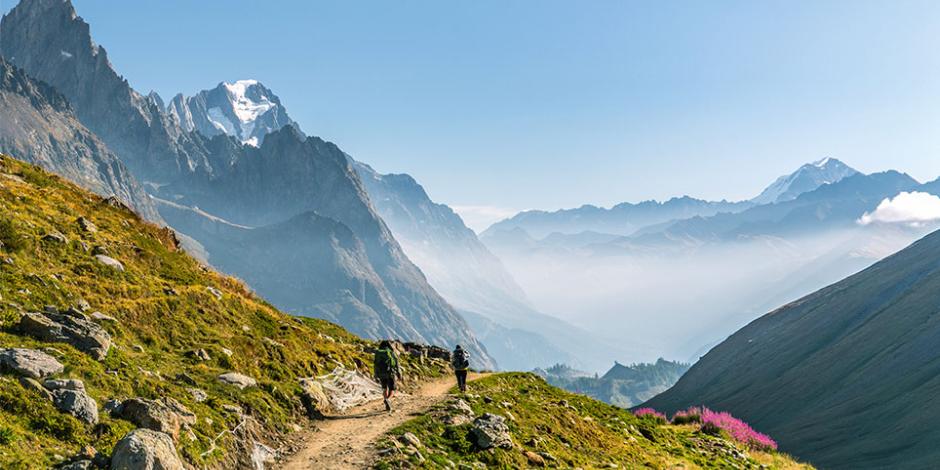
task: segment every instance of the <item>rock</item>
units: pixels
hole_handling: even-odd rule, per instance
[[[91,309],[91,307],[89,303],[84,299],[78,299],[75,306],[79,311],[85,312]]]
[[[32,390],[38,393],[44,398],[49,401],[53,401],[53,397],[52,393],[36,380],[32,378],[26,377],[20,377],[19,380],[20,384],[25,388],[29,390]]]
[[[90,314],[90,320],[97,322],[112,322],[116,323],[117,319],[111,316],[96,311]]]
[[[226,404],[225,403],[222,407],[223,411],[229,412],[231,413],[240,415],[243,411],[242,408],[236,405]]]
[[[93,461],[88,459],[80,459],[82,460],[77,460],[55,467],[58,470],[90,470],[96,467]]]
[[[210,355],[208,353],[205,349],[200,348],[193,351],[192,351],[191,355],[197,359],[197,360],[204,361],[210,361],[211,359]]]
[[[474,412],[467,402],[462,399],[457,399],[449,406],[449,410],[462,414],[473,416]]]
[[[179,439],[180,430],[183,425],[194,425],[197,417],[183,405],[168,396],[160,400],[151,400],[140,398],[135,398],[123,401],[119,417],[130,421],[140,427],[164,433],[168,435],[175,441]]]
[[[224,383],[230,384],[242,389],[256,385],[257,381],[253,378],[246,375],[235,372],[228,372],[218,376],[218,380]]]
[[[77,379],[48,379],[43,382],[43,386],[47,389],[52,391],[61,390],[71,390],[86,391],[82,381]]]
[[[132,347],[135,352],[141,353],[145,352],[145,348],[141,345],[137,344],[134,344]]]
[[[274,347],[281,347],[285,346],[283,344],[272,339],[267,337],[261,338],[264,343]]]
[[[175,380],[192,386],[198,385],[197,384],[196,380],[187,374],[182,372],[176,375]]]
[[[537,466],[545,466],[545,459],[539,455],[531,451],[524,451],[523,453],[530,465]]]
[[[415,448],[421,448],[422,444],[416,435],[410,432],[406,432],[398,438],[404,444],[413,446]]]
[[[108,255],[109,253],[108,249],[106,247],[99,245],[97,245],[92,248],[91,254],[94,256],[101,255]]]
[[[199,403],[206,401],[208,398],[208,394],[204,391],[200,389],[194,388],[189,388],[188,391],[192,394],[193,400]]]
[[[13,348],[11,349],[0,349],[0,369],[13,372],[23,376],[35,379],[40,379],[52,375],[64,372],[64,366],[57,360],[53,357],[41,351],[31,349]]]
[[[122,272],[125,271],[124,265],[119,261],[109,256],[102,254],[94,255],[95,259],[101,264]]]
[[[81,229],[89,233],[97,233],[98,229],[90,220],[84,217],[78,217],[77,221]]]
[[[17,327],[19,331],[44,341],[60,342],[67,343],[88,354],[97,360],[103,360],[111,346],[111,338],[108,332],[95,323],[78,317],[57,313],[39,313],[31,312],[23,315]]]
[[[96,424],[98,421],[98,411],[96,401],[87,394],[82,387],[83,390],[61,389],[53,391],[53,402],[57,409],[72,415],[81,420],[89,424]]]
[[[254,442],[252,447],[251,458],[252,465],[255,470],[264,470],[270,464],[274,464],[278,455],[276,451],[270,447],[258,442]]]
[[[442,421],[446,424],[452,426],[460,426],[467,423],[472,422],[473,418],[467,415],[459,414],[453,415],[448,415],[444,417]]]
[[[130,432],[115,445],[112,456],[111,465],[111,470],[184,470],[184,466],[178,455],[172,439],[169,435],[148,429],[137,429]]]
[[[513,447],[509,429],[505,422],[505,418],[501,416],[489,413],[487,413],[473,420],[473,425],[471,429],[471,435],[475,444],[481,449],[488,449],[493,447],[497,447],[509,449]]]
[[[544,460],[552,462],[557,462],[557,458],[555,457],[551,454],[547,452],[538,452],[538,455],[544,459]]]
[[[113,398],[106,401],[102,408],[112,417],[119,417],[123,410],[123,400],[113,399]]]
[[[328,396],[323,388],[322,384],[314,378],[299,378],[302,392],[301,399],[310,417],[318,418],[331,411],[332,409]]]
[[[227,356],[228,357],[232,357],[233,355],[233,351],[227,348],[221,348],[221,352]]]
[[[65,244],[68,243],[68,239],[61,233],[57,231],[51,231],[42,237],[43,242],[44,241],[61,244]]]
[[[223,294],[219,289],[212,287],[206,287],[206,291],[212,295],[218,299],[216,300],[220,300],[223,298]]]

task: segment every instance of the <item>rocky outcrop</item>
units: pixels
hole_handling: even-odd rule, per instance
[[[168,396],[158,400],[151,400],[140,398],[127,399],[115,410],[114,414],[123,419],[130,421],[140,427],[164,433],[170,436],[174,441],[178,440],[182,428],[194,425],[196,421],[196,416],[182,404]]]
[[[96,424],[99,418],[97,404],[97,402],[86,393],[84,388],[78,389],[70,389],[64,388],[52,391],[54,405],[61,411],[69,414],[89,424]]]
[[[185,470],[184,465],[179,456],[172,439],[169,435],[148,429],[137,429],[130,432],[115,445],[111,460],[111,470]]]
[[[54,310],[42,313],[30,312],[22,316],[17,326],[18,331],[44,341],[59,342],[67,343],[88,354],[97,360],[102,360],[107,354],[111,346],[111,338],[109,333],[97,324],[91,321],[83,314],[77,311],[68,311],[72,314],[64,314]]]
[[[39,350],[18,348],[11,348],[9,349],[0,349],[0,367],[5,371],[13,372],[22,376],[34,379],[39,379],[64,372],[64,367],[60,362],[50,355]]]
[[[508,449],[514,446],[509,433],[509,429],[505,422],[505,417],[489,413],[487,413],[474,420],[470,433],[474,443],[477,447],[484,450],[495,447]]]
[[[235,372],[227,372],[218,376],[218,381],[243,389],[257,385],[257,381],[253,378],[243,374]]]

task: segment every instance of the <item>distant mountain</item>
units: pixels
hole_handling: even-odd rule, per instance
[[[231,83],[224,82],[210,90],[204,90],[191,97],[185,97],[181,94],[174,96],[166,112],[178,120],[183,130],[188,131],[195,130],[208,137],[224,134],[233,136],[245,144],[256,146],[260,145],[266,135],[283,127],[289,125],[299,128],[295,122],[291,120],[280,100],[272,91],[256,80],[241,80]]]
[[[589,231],[622,235],[630,235],[639,228],[677,219],[683,219],[696,216],[708,216],[724,212],[738,212],[752,206],[751,202],[706,201],[684,196],[671,199],[664,202],[646,201],[635,204],[624,202],[608,209],[591,205],[587,205],[574,209],[564,209],[552,212],[534,210],[522,212],[508,219],[495,223],[483,233],[484,237],[496,232],[509,230],[515,228],[523,228],[532,238],[541,239],[554,233],[573,234]]]
[[[626,365],[617,363],[606,373],[600,377],[582,372],[561,364],[545,369],[538,369],[534,372],[547,380],[550,384],[576,393],[580,393],[608,403],[622,407],[629,407],[637,405],[668,389],[689,369],[690,365],[666,360],[661,358],[654,363]]]
[[[311,295],[303,305],[319,305],[344,299],[350,311],[368,307],[397,338],[440,343],[447,347],[459,342],[471,349],[478,367],[494,367],[494,363],[459,314],[430,286],[421,271],[410,261],[373,208],[356,172],[350,167],[345,154],[333,144],[301,134],[295,126],[287,125],[265,137],[258,148],[227,135],[208,136],[182,128],[179,119],[161,110],[162,100],[152,93],[148,98],[136,92],[112,69],[103,47],[93,44],[88,27],[67,0],[23,0],[0,20],[0,52],[32,75],[49,83],[67,97],[80,121],[102,139],[154,194],[176,206],[161,205],[167,219],[173,226],[182,206],[205,218],[196,228],[213,227],[218,220],[253,229],[285,223],[297,225],[324,236],[331,232],[322,230],[327,218],[346,227],[361,245],[363,252],[348,251],[350,245],[322,240],[318,246],[332,249],[336,262],[322,267],[305,263],[302,257],[284,256],[280,274],[293,274],[306,279],[373,279],[369,273],[333,277],[335,265],[347,270],[358,269],[361,258],[348,258],[349,253],[363,254],[381,283],[372,286],[374,292],[384,291],[393,298],[395,309],[389,309],[387,297],[346,295],[346,283],[322,284],[311,291],[305,283],[277,285],[279,297],[284,300],[283,289],[299,289],[290,296]],[[208,251],[205,255],[215,266],[237,266],[245,270],[234,274],[257,280],[268,266],[265,260],[228,260],[241,254]],[[287,231],[280,239],[266,238],[284,250],[302,253],[311,237],[290,236],[297,231]],[[193,229],[189,234],[205,247],[213,246],[212,232]],[[260,87],[245,86],[244,97],[256,104],[262,102]],[[320,219],[302,219],[313,210]],[[407,318],[408,327],[402,326],[398,311]],[[316,309],[299,313],[318,314],[323,310]]]
[[[706,354],[673,388],[646,403],[667,412],[698,404],[727,410],[777,437],[782,448],[823,468],[844,469],[893,468],[933,468],[940,459],[940,431],[935,424],[940,417],[940,407],[934,405],[940,385],[940,353],[936,347],[940,334],[936,307],[940,304],[940,231],[857,274],[789,304],[750,323]]]
[[[798,170],[791,174],[780,177],[759,195],[750,201],[759,205],[790,201],[796,198],[801,194],[812,191],[825,184],[831,184],[858,173],[857,171],[837,159],[827,157],[821,160],[801,166]]]
[[[31,79],[25,72],[10,64],[0,57],[0,107],[4,115],[0,122],[0,152],[43,167],[61,175],[103,196],[114,196],[127,204],[147,219],[156,222],[162,221],[156,208],[142,187],[121,162],[104,144],[78,121],[66,99],[47,84]]]

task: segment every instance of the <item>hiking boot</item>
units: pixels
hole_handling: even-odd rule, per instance
[[[392,410],[391,405],[388,399],[384,399],[385,410],[389,412]]]

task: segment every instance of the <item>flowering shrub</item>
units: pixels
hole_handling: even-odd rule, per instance
[[[634,415],[640,418],[648,418],[661,423],[664,424],[667,422],[667,418],[664,414],[659,412],[654,409],[650,408],[641,408],[634,411]]]
[[[726,432],[730,437],[756,450],[777,450],[777,444],[773,439],[766,435],[756,431],[743,421],[726,412],[715,412],[702,406],[701,413],[702,431],[709,434],[716,434],[722,431]]]
[[[701,409],[696,407],[691,407],[686,410],[676,412],[672,418],[672,424],[679,425],[683,424],[698,423],[702,423],[701,414]]]

